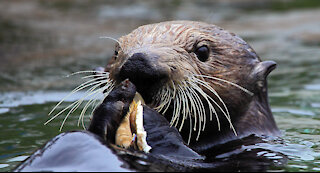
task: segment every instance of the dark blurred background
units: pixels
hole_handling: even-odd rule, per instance
[[[98,0],[94,1],[84,0],[67,1],[63,0],[35,0],[31,1],[13,0],[1,0],[0,5],[0,90],[28,90],[51,89],[65,89],[66,85],[62,81],[56,82],[58,76],[67,72],[93,68],[97,64],[105,64],[107,59],[113,52],[114,44],[111,40],[99,39],[100,36],[107,36],[117,38],[128,33],[140,25],[169,20],[198,20],[216,24],[239,35],[249,42],[258,53],[262,55],[268,51],[293,49],[292,45],[285,42],[298,42],[311,45],[319,45],[320,41],[319,21],[320,13],[318,9],[320,1],[314,0],[203,0],[196,1],[168,0],[155,1],[141,0],[136,1],[128,0]],[[275,59],[279,57],[262,57],[262,59]],[[261,40],[266,41],[261,44]]]
[[[270,168],[270,171],[320,171],[320,0],[203,0],[136,0],[94,0],[0,0],[0,157],[0,171],[7,171],[12,169],[48,140],[61,132],[58,131],[65,114],[46,126],[42,125],[48,118],[47,114],[57,102],[79,83],[74,77],[68,78],[63,77],[79,70],[90,70],[98,66],[104,66],[114,52],[114,41],[107,39],[99,39],[100,36],[119,38],[141,25],[170,20],[196,20],[215,24],[237,34],[250,44],[263,60],[275,60],[278,64],[278,68],[269,75],[269,95],[271,107],[277,123],[282,132],[284,141],[281,145],[276,144],[268,146],[271,151],[277,151],[290,157],[288,164],[282,167]],[[76,116],[71,116],[65,126],[64,131],[82,128],[76,126],[79,112],[75,112]],[[273,158],[274,153],[265,153],[260,156]],[[76,100],[81,96],[76,96],[65,101],[69,103]]]

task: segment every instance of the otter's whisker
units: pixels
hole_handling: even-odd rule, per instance
[[[188,143],[187,144],[189,145],[191,140],[192,130],[192,118],[190,113],[189,116],[189,122],[190,120],[189,124],[190,123],[189,127],[190,125],[189,130],[190,128],[189,132]]]
[[[207,89],[215,95],[223,105],[226,111],[227,118],[228,116],[230,120],[230,115],[227,108],[225,104],[219,95],[207,82],[200,80],[196,78],[195,77],[195,82],[199,84]]]
[[[80,100],[78,100],[74,102],[68,106],[64,109],[62,110],[46,122],[45,125],[52,121],[54,119],[68,109],[72,106],[73,106],[71,110],[69,112],[66,117],[68,117],[70,113],[71,113],[79,106],[79,102],[81,103],[82,101],[80,102]],[[98,87],[100,84],[101,83],[104,83],[100,81],[99,82],[98,84],[99,84],[99,85],[94,85],[94,86],[87,90],[86,93],[90,92],[94,89],[91,88],[95,87],[94,88]]]
[[[110,37],[106,36],[102,36],[98,38],[106,39],[110,39],[117,42],[120,46],[121,45],[119,41],[117,39]]]
[[[81,78],[84,79],[95,77],[93,78],[102,77],[109,78],[109,74],[95,74],[91,75],[88,75]]]
[[[198,134],[196,140],[198,140],[200,133],[202,124],[201,126],[201,122],[205,123],[204,124],[206,123],[205,118],[204,108],[203,103],[202,103],[200,98],[194,89],[190,89],[190,90],[196,101],[196,102],[198,109],[199,121]]]
[[[83,119],[84,115],[84,113],[85,113],[87,109],[87,107],[88,103],[89,105],[91,104],[91,100],[95,99],[96,97],[99,93],[100,92],[96,92],[95,90],[96,94],[94,94],[93,98],[89,100],[83,109],[79,117],[78,124],[79,127],[80,123],[80,119]],[[105,86],[99,89],[99,91],[103,90],[101,91],[108,90],[112,85],[112,83],[108,83],[106,84],[105,85]],[[82,103],[83,99],[82,100],[79,105]],[[97,86],[99,86],[98,84]],[[104,85],[104,82],[103,83]]]
[[[77,123],[78,127],[80,125],[80,121],[83,120],[84,115],[87,109],[91,104],[95,99],[96,101],[96,98],[99,93],[95,93],[92,98],[88,101],[84,107],[81,112],[78,120],[78,125]]]
[[[186,97],[186,100],[190,101],[191,106],[191,110],[190,115],[193,115],[194,119],[194,125],[193,129],[195,132],[197,125],[197,121],[196,110],[197,112],[196,104],[195,104],[193,96],[188,89],[188,87],[184,87],[184,91],[185,90],[189,93],[185,96],[189,98],[188,100]],[[187,116],[186,114],[183,118],[183,120],[187,118]],[[183,125],[183,124],[182,122],[180,128],[181,129]]]
[[[188,115],[186,114],[186,110],[185,106],[186,102],[184,101],[186,101],[184,89],[183,91],[182,86],[179,85],[178,88],[179,96],[178,94],[180,102],[183,102],[181,103],[182,105],[182,122],[180,126],[179,131],[181,131],[181,129],[184,123],[184,120],[187,118],[184,116]],[[179,119],[181,115],[179,116],[178,116],[175,126],[176,127],[179,121]]]
[[[173,97],[171,98],[175,98],[176,92],[176,88],[174,82],[172,80],[173,93]]]
[[[173,98],[175,98],[171,96],[172,93],[168,85],[167,84],[166,89],[168,92],[168,94],[164,102],[166,103],[166,107],[165,108],[162,112],[164,114],[168,109],[171,103],[172,99]]]
[[[82,124],[85,130],[84,122],[83,121],[84,115],[86,112],[86,111],[91,104],[97,100],[97,96],[101,93],[100,92],[96,92],[93,97],[93,98],[89,100],[83,109],[80,115],[78,122],[78,127],[80,123],[80,119],[81,117]],[[99,91],[103,90],[101,91],[106,91],[106,90],[110,92],[111,89],[109,89],[113,87],[113,86],[112,82],[111,84],[108,84],[100,89],[99,90]]]
[[[86,71],[81,71],[75,72],[65,76],[65,77],[69,77],[75,75],[85,73],[98,73],[109,74],[109,72],[98,71],[92,70],[88,70]]]
[[[74,90],[61,101],[57,104],[49,114],[50,115],[57,107],[59,105],[63,102],[65,98],[69,97],[70,95],[83,89],[89,86],[94,85],[93,87],[94,87],[98,86],[107,81],[109,80],[103,80],[101,81],[97,81],[92,83],[86,84],[86,85],[79,88],[78,86],[75,90]],[[72,106],[73,106],[73,108],[77,106],[75,104],[79,103],[77,102],[79,101],[75,101],[64,109],[59,112],[43,124],[45,125],[47,124],[57,117]],[[92,88],[91,86],[91,89],[88,89],[87,92],[89,92]],[[91,82],[94,81],[93,79]]]
[[[94,79],[88,81],[84,83],[83,83],[77,87],[67,95],[59,102],[56,105],[49,113],[48,115],[51,115],[55,110],[62,102],[73,94],[89,86],[96,84],[96,82],[94,82],[94,81],[103,79],[106,77],[102,77]],[[100,81],[96,81],[98,82]]]
[[[68,113],[64,119],[60,127],[59,131],[61,131],[63,127],[65,122],[71,113],[72,113],[80,106],[84,99],[96,93],[97,92],[102,90],[103,91],[102,89],[105,89],[103,88],[101,88],[95,91],[94,90],[101,85],[99,84],[100,85],[96,85],[91,88],[87,91],[88,93],[87,95],[80,99],[75,102],[76,103],[77,103]]]
[[[92,85],[94,85],[85,92],[87,93],[93,91],[94,89],[100,86],[102,85],[100,84],[103,84],[109,80],[100,80],[102,81],[97,81],[90,84],[88,84],[88,86]],[[76,101],[77,103],[77,105],[75,105],[75,109],[77,109],[81,103],[82,103],[83,99],[80,99]]]
[[[103,99],[95,99],[92,104],[91,109],[92,110],[89,117],[92,115],[93,115],[94,112],[97,106],[99,106],[103,101]],[[98,104],[95,103],[99,100]],[[83,116],[82,118],[82,123],[83,121]],[[83,122],[82,124],[84,125]]]
[[[201,94],[204,98],[204,100],[205,98],[207,102],[210,110],[209,112],[210,122],[212,119],[212,112],[216,113],[216,112],[211,103],[209,102],[207,97],[209,96],[195,83],[196,78],[195,80],[194,77],[190,77],[188,81],[188,83],[191,87],[191,89],[198,91],[200,95]]]
[[[172,126],[174,121],[176,117],[175,116],[176,108],[177,110],[176,106],[177,102],[176,104],[177,101],[177,98],[173,100],[173,106],[174,104],[173,109],[173,115],[171,119],[170,124]]]
[[[207,103],[209,107],[210,122],[211,120],[212,122],[212,111],[215,115],[217,120],[218,125],[218,129],[220,132],[220,123],[217,113],[214,108],[210,101],[209,101],[208,97],[211,97],[209,96],[197,85],[191,80],[195,80],[194,79],[190,79],[190,81],[188,81],[190,86],[192,86],[191,89],[194,89],[200,93],[198,94],[201,94],[203,96]],[[205,127],[205,125],[204,125],[202,130],[204,131]]]
[[[195,104],[191,104],[192,111],[189,110],[189,105],[188,101],[194,102],[193,101],[192,99],[188,99],[188,97],[191,97],[191,94],[185,92],[189,92],[186,88],[188,87],[183,84],[178,84],[177,86],[173,85],[174,90],[172,94],[176,97],[172,97],[174,106],[173,107],[173,115],[171,119],[170,125],[172,126],[174,123],[176,128],[177,124],[179,121],[180,116],[182,116],[182,120],[179,129],[179,131],[181,131],[184,124],[184,122],[188,117],[189,119],[189,127],[190,125],[189,131],[188,144],[190,144],[193,126],[192,128],[193,123],[192,120],[191,112],[196,112]],[[182,112],[182,115],[180,115],[180,112]],[[196,117],[195,120],[196,122]]]
[[[180,89],[181,89],[179,85],[178,86],[178,91],[176,97],[177,97],[176,101],[177,99],[177,105],[174,107],[177,107],[175,114],[174,112],[175,116],[175,121],[178,122],[180,118],[180,113],[182,109],[182,102],[183,100],[181,91],[180,93]],[[171,123],[174,124],[174,122]]]
[[[173,116],[175,115],[176,104],[177,100],[175,99],[177,94],[176,95],[176,91],[177,93],[175,85],[173,81],[171,81],[171,84],[173,85],[171,85],[173,89],[172,90],[168,87],[170,86],[166,86],[167,90],[169,90],[170,95],[168,95],[168,99],[169,101],[166,108],[163,112],[163,114],[166,112],[170,105],[172,100],[173,100],[173,101],[174,106],[173,107],[174,111],[173,109],[173,114],[170,124],[172,127],[173,123],[177,117]],[[172,96],[171,98],[171,94],[172,92]]]
[[[188,96],[190,96],[190,94],[188,90],[184,88],[189,88],[184,84],[186,83],[184,83],[182,91],[185,91],[181,93],[183,93],[183,98],[185,105],[183,115],[183,120],[186,119],[187,119],[187,115],[191,114],[189,104]],[[183,123],[181,123],[180,130],[182,129]]]
[[[111,83],[109,88],[105,90],[104,91],[104,98],[106,98],[112,90],[114,88],[115,84],[113,83]],[[98,104],[93,103],[95,104],[92,105],[95,105],[91,112],[91,117],[94,113],[94,112],[99,105],[102,104],[104,99],[101,99]],[[96,102],[96,100],[94,101]]]
[[[202,85],[205,87],[213,93],[214,93],[214,94],[222,104],[223,105],[226,112],[224,112],[222,108],[219,106],[218,106],[222,112],[226,115],[226,118],[229,119],[227,120],[231,122],[231,119],[229,112],[225,104],[221,98],[218,94],[211,86],[206,83],[203,83],[205,82],[202,83],[206,85]],[[212,97],[211,100],[213,100]],[[229,124],[232,125],[231,123]],[[217,103],[216,105],[218,105]]]
[[[216,96],[223,105],[226,111],[225,113],[222,108],[221,108],[219,104],[218,104],[210,97],[208,97],[211,101],[215,103],[215,104],[222,112],[226,117],[229,122],[230,126],[230,127],[233,131],[236,136],[237,134],[232,124],[231,120],[230,115],[227,108],[225,104],[221,98],[218,94],[211,86],[204,82],[200,80],[196,80],[195,82],[206,88]]]
[[[202,119],[201,109],[199,103],[199,101],[196,94],[192,92],[194,91],[188,88],[185,89],[189,90],[191,98],[190,96],[190,101],[191,99],[195,101],[192,103],[196,106],[194,106],[194,111],[193,115],[195,119],[195,122],[194,131],[196,131],[197,124],[196,121],[197,117],[199,117],[199,128],[201,127],[201,123]]]
[[[224,79],[219,78],[205,75],[198,75],[194,74],[194,76],[203,77],[215,80],[221,81],[227,83],[236,87],[247,93],[251,96],[255,95],[250,91],[245,88],[241,87],[241,86],[229,81],[228,81]]]
[[[100,84],[98,84],[94,86],[87,91],[88,93],[87,95],[75,102],[76,103],[78,104],[74,106],[69,112],[65,118],[60,128],[60,132],[61,131],[65,122],[71,113],[73,113],[81,104],[84,100],[86,98],[94,94],[96,94],[101,91],[102,91],[109,86],[103,87],[95,91],[94,91],[98,86],[99,88]],[[104,83],[104,81],[100,81],[103,83]],[[78,127],[79,125],[79,120],[78,122]],[[80,117],[82,116],[81,114]]]
[[[82,110],[80,115],[79,118],[78,123],[78,127],[80,124],[80,120],[81,118],[82,125],[85,130],[84,122],[83,120],[84,118],[84,116],[88,108],[93,102],[97,100],[97,96],[99,96],[99,94],[102,94],[98,92],[94,94],[92,98],[88,101]],[[105,87],[102,88],[105,89]]]
[[[75,104],[77,103],[75,102],[73,102],[73,103],[69,105],[58,113],[45,122],[44,125],[46,125],[61,114]]]
[[[72,106],[73,106],[71,110],[70,110],[68,114],[71,112],[74,112],[72,111],[76,109],[75,108],[79,107],[77,106],[79,102],[79,100],[78,100],[74,102],[59,112],[43,124],[45,125],[47,124],[64,112]],[[93,89],[91,88],[86,91],[89,92],[89,90]],[[100,86],[98,85],[94,85],[94,87],[96,86]],[[68,115],[67,116],[68,118]]]
[[[191,93],[194,97],[195,99],[195,103],[198,108],[197,111],[199,117],[199,121],[198,134],[196,140],[198,140],[200,134],[201,128],[201,120],[204,124],[205,122],[204,118],[205,116],[205,115],[203,111],[204,111],[204,107],[201,101],[201,100],[198,95],[193,89],[189,88]]]
[[[180,106],[179,108],[175,110],[178,112],[175,112],[175,116],[176,114],[174,121],[172,122],[172,126],[175,126],[176,127],[180,119],[181,114],[180,116],[180,109],[179,111]],[[181,96],[182,93],[179,92],[176,97],[178,98],[176,99],[179,104],[178,103],[179,107],[182,99]]]
[[[192,130],[196,131],[197,127],[197,122],[201,123],[200,117],[198,121],[197,112],[198,112],[197,108],[197,105],[195,101],[195,99],[192,93],[190,92],[189,87],[190,86],[185,85],[184,88],[186,89],[183,89],[187,92],[186,97],[186,99],[189,103],[190,101],[190,110],[188,114],[188,115],[185,115],[184,119],[188,118],[186,117],[188,116],[191,119],[189,120],[191,124],[190,125],[189,138],[188,143],[190,143],[192,132]],[[194,118],[194,122],[192,122],[192,117]],[[182,123],[180,128],[182,128],[183,124]],[[194,125],[192,128],[193,123]]]
[[[157,100],[159,100],[157,101],[161,104],[157,106],[158,107],[153,108],[159,112],[161,111],[166,104],[166,102],[165,102],[169,91],[167,90],[165,89],[167,88],[163,88],[157,95],[158,97],[159,95],[162,96],[158,99],[154,99]]]
[[[177,93],[178,97],[177,95],[175,100],[174,98],[174,105],[173,116],[171,120],[170,125],[172,126],[176,120],[179,116],[180,108],[181,104],[180,106],[180,93]]]

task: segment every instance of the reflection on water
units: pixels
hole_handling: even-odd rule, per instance
[[[253,47],[263,60],[275,60],[278,64],[278,68],[272,72],[269,78],[269,91],[270,103],[277,123],[283,134],[283,141],[279,143],[258,144],[246,149],[264,148],[287,155],[290,159],[286,166],[269,169],[284,171],[320,171],[320,46],[320,23],[318,19],[320,15],[319,4],[307,0],[302,3],[295,0],[285,1],[245,1],[196,1],[164,1],[110,2],[98,1],[94,3],[65,1],[9,1],[0,1],[0,131],[0,171],[10,170],[48,140],[60,133],[59,128],[64,117],[59,117],[44,127],[43,123],[49,118],[47,115],[56,103],[71,91],[76,84],[75,78],[62,77],[76,71],[92,69],[105,64],[108,57],[113,54],[114,43],[98,37],[107,35],[116,38],[129,32],[140,25],[167,20],[185,19],[190,20],[199,20],[216,24],[243,37]],[[78,116],[71,116],[62,131],[82,128],[77,126]],[[277,160],[280,156],[272,152],[259,152],[259,156]],[[82,92],[67,99],[69,103],[81,97]],[[67,105],[63,104],[60,108]]]

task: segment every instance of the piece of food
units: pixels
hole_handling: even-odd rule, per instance
[[[150,151],[151,147],[148,145],[146,140],[147,134],[143,126],[143,108],[142,103],[145,103],[144,102],[141,96],[137,93],[133,101],[130,106],[129,110],[127,114],[123,119],[116,133],[116,145],[117,145],[124,148],[134,147],[138,149],[147,153]]]

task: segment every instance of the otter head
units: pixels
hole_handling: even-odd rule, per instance
[[[219,136],[228,134],[230,139],[238,135],[247,135],[259,127],[262,134],[276,128],[268,103],[266,79],[267,75],[275,68],[276,64],[271,61],[262,62],[250,46],[239,37],[216,26],[200,22],[184,21],[172,21],[142,26],[136,29],[129,34],[120,38],[116,46],[115,53],[106,69],[110,74],[111,81],[119,83],[127,78],[131,81],[145,100],[146,104],[164,114],[168,120],[180,130],[184,139],[192,144],[206,143],[219,138]],[[263,125],[265,120],[270,121],[269,127]]]

